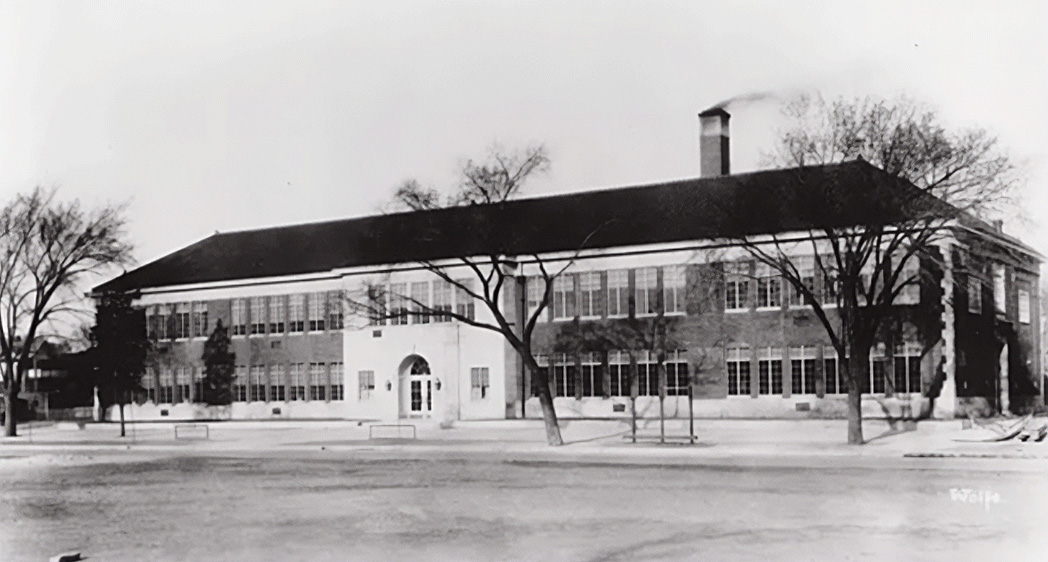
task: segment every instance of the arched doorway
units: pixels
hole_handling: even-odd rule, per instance
[[[433,376],[428,362],[420,356],[412,356],[407,362],[401,373],[402,385],[402,402],[401,415],[408,417],[429,417],[433,409]]]

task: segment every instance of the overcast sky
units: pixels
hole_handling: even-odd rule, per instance
[[[220,230],[224,231],[374,213],[405,177],[446,187],[463,158],[481,155],[494,140],[510,146],[543,141],[551,151],[552,171],[531,186],[531,193],[565,192],[699,175],[697,112],[725,98],[757,91],[891,96],[905,92],[938,108],[950,125],[987,127],[1030,170],[1026,206],[1037,223],[1005,227],[1048,254],[1048,196],[1048,4],[1042,0],[997,2],[925,1],[817,2],[398,2],[112,2],[1,1],[0,10],[0,200],[38,184],[60,186],[62,195],[90,202],[129,201],[130,232],[141,264]],[[732,170],[754,170],[775,133],[777,106],[772,100],[732,108]]]

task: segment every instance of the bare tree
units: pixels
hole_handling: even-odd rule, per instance
[[[124,235],[123,206],[107,206],[85,211],[77,201],[66,203],[55,200],[55,190],[37,188],[26,194],[20,194],[0,210],[0,364],[5,404],[5,435],[16,436],[15,405],[31,360],[34,341],[63,314],[82,312],[83,298],[75,291],[81,280],[110,266],[126,264],[130,261],[131,248]]]
[[[489,218],[498,216],[510,200],[519,194],[528,178],[549,168],[549,159],[545,147],[535,146],[517,151],[508,151],[495,146],[483,161],[469,160],[462,166],[460,182],[453,194],[444,199],[436,190],[422,187],[417,181],[407,180],[395,193],[395,205],[403,210],[424,211],[450,207],[482,206],[486,214],[469,225],[471,235],[480,251],[478,255],[418,261],[420,267],[434,276],[471,305],[430,302],[381,282],[371,282],[358,293],[346,295],[347,308],[375,322],[413,318],[418,321],[451,320],[501,334],[540,384],[539,396],[548,444],[555,446],[563,444],[545,370],[539,367],[532,349],[532,337],[538,319],[549,305],[555,280],[573,261],[574,257],[562,258],[555,263],[536,254],[519,255],[521,233],[509,231]],[[542,283],[541,296],[534,310],[520,312],[515,304],[507,302],[507,294],[517,294],[525,288],[519,283],[522,267],[534,268],[539,274],[532,279]],[[486,311],[485,319],[476,315],[474,305]],[[417,236],[439,236],[438,232],[426,233],[423,228]],[[586,246],[589,236],[579,242],[578,250]]]
[[[782,204],[802,214],[798,219],[808,224],[791,232],[754,236],[738,233],[737,240],[755,260],[786,280],[822,324],[841,362],[843,378],[848,386],[848,443],[863,444],[860,381],[869,376],[869,354],[879,334],[892,319],[899,296],[910,287],[919,287],[928,270],[948,265],[936,246],[957,222],[969,222],[1006,208],[1021,177],[1015,165],[1000,151],[996,139],[980,129],[950,132],[941,124],[935,112],[905,97],[893,100],[862,99],[829,101],[802,96],[783,107],[790,126],[781,132],[777,146],[767,158],[773,164],[796,169],[792,184],[781,186]],[[863,159],[887,174],[856,172],[852,169],[824,165]],[[939,388],[933,381],[922,389],[933,400]]]

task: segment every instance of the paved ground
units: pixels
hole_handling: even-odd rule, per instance
[[[418,441],[366,441],[366,429],[352,424],[218,424],[209,441],[173,441],[171,425],[138,426],[131,446],[114,437],[114,426],[96,426],[83,429],[34,428],[34,434],[0,444],[0,561],[42,560],[63,550],[76,549],[97,560],[708,560],[1045,560],[1048,546],[1048,461],[1024,458],[907,458],[916,446],[971,447],[943,439],[955,429],[948,425],[880,439],[861,449],[837,445],[844,431],[832,422],[706,422],[701,446],[626,444],[607,422],[573,422],[564,431],[570,445],[553,451],[541,445],[541,429],[528,424],[468,425],[447,432],[423,427]],[[1036,449],[998,448],[997,456],[1038,456]]]

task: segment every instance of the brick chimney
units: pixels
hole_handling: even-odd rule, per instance
[[[714,107],[699,113],[700,127],[700,152],[701,164],[700,173],[701,177],[712,177],[730,174],[729,113],[720,107]]]

